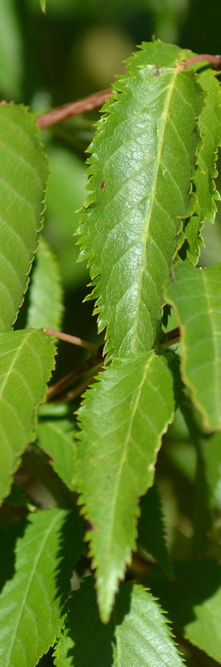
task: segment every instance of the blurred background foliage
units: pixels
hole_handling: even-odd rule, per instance
[[[39,0],[0,0],[0,98],[26,104],[36,115],[111,86],[115,74],[125,71],[124,61],[141,41],[149,41],[154,36],[200,53],[221,54],[221,0],[126,0],[47,0],[46,15],[41,14]],[[95,319],[91,317],[93,308],[92,302],[81,303],[88,293],[89,274],[84,263],[76,263],[78,252],[74,235],[79,223],[79,210],[84,201],[86,149],[94,135],[94,124],[99,117],[99,111],[93,111],[41,132],[49,156],[51,173],[48,190],[46,216],[44,233],[59,261],[64,294],[65,314],[63,320],[63,331],[98,343]],[[158,480],[164,500],[168,537],[174,558],[187,555],[194,522],[192,511],[193,494],[198,494],[194,482],[197,476],[195,444],[181,414],[177,413],[175,422],[170,428],[159,458]],[[221,473],[219,461],[220,433],[210,437],[210,450],[205,438],[202,445],[202,458],[210,456],[208,465],[211,471],[210,487],[211,507],[215,517],[214,545],[220,530],[221,488]],[[220,213],[214,226],[206,223],[204,235],[206,246],[202,252],[201,265],[210,265],[221,261]],[[57,376],[65,375],[82,362],[84,352],[61,342],[59,349]],[[24,324],[28,294],[17,325]],[[47,655],[40,662],[41,666],[51,663]],[[202,427],[198,424],[200,438]]]

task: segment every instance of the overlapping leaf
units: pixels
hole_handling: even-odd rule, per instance
[[[60,639],[55,652],[55,666],[60,667],[87,667],[92,664],[98,667],[155,667],[159,665],[163,667],[180,667],[183,663],[173,642],[169,628],[159,606],[150,593],[137,584],[124,584],[118,596],[114,612],[108,625],[104,626],[99,619],[92,577],[87,577],[83,582],[79,591],[73,594],[70,599],[69,610],[65,631]]]
[[[107,369],[93,389],[88,391],[79,413],[82,428],[81,439],[77,454],[78,476],[78,485],[85,514],[91,523],[92,529],[89,534],[94,565],[97,569],[97,583],[101,617],[106,623],[109,617],[119,579],[123,576],[126,563],[130,561],[131,551],[135,546],[137,506],[139,496],[145,493],[153,481],[154,467],[162,436],[172,418],[173,410],[173,398],[172,377],[165,358],[151,352],[131,360],[115,360],[112,367]]]
[[[68,417],[67,405],[57,405],[49,404],[42,406],[40,413],[46,417],[39,420],[37,428],[38,444],[43,450],[49,454],[53,468],[70,490],[73,490],[74,460],[74,448],[76,444],[75,439],[76,434],[73,422]]]
[[[156,338],[162,302],[162,287],[167,278],[177,244],[177,236],[182,228],[182,218],[186,218],[192,211],[190,180],[194,173],[199,136],[196,119],[201,112],[203,101],[203,94],[193,71],[181,71],[177,64],[183,60],[184,51],[163,44],[156,42],[143,45],[142,50],[129,60],[127,77],[122,77],[116,85],[115,97],[104,106],[105,115],[99,124],[92,150],[89,187],[91,191],[86,205],[82,239],[82,257],[89,257],[91,276],[96,285],[94,295],[97,299],[100,331],[106,326],[109,339],[107,349],[122,357],[131,353],[140,353],[151,348]]]
[[[59,330],[61,322],[62,310],[62,293],[59,267],[48,244],[43,237],[41,238],[39,244],[36,260],[36,265],[33,272],[31,286],[29,292],[29,304],[27,322],[27,327],[39,327]]]
[[[1,434],[0,445],[0,457],[1,461],[0,478],[0,501],[6,496],[10,488],[12,475],[18,467],[21,455],[29,442],[35,439],[35,415],[38,404],[44,400],[46,389],[46,384],[50,377],[54,364],[55,347],[52,339],[41,331],[27,330],[25,331],[17,331],[0,335],[0,389],[1,419],[0,430]]]
[[[199,74],[199,81],[202,88],[206,94],[203,109],[198,120],[200,134],[202,138],[197,158],[198,166],[194,178],[194,185],[196,193],[196,209],[193,215],[187,223],[184,234],[188,244],[187,254],[192,264],[196,264],[199,258],[199,248],[202,243],[200,232],[206,219],[214,222],[217,207],[215,201],[218,196],[215,185],[214,179],[218,174],[215,163],[217,159],[217,151],[220,144],[221,106],[221,96],[220,85],[215,76],[215,74],[209,67]]]
[[[6,667],[35,667],[41,657],[55,641],[64,621],[64,602],[70,590],[70,578],[73,567],[78,559],[82,547],[80,523],[78,517],[58,508],[48,510],[38,511],[30,516],[28,524],[23,535],[17,541],[15,552],[15,570],[13,576],[7,578],[9,553],[2,553],[1,574],[2,580],[6,575],[6,580],[0,595],[0,663]]]
[[[177,562],[175,567],[176,585],[172,586],[167,579],[159,573],[151,575],[152,587],[155,595],[159,597],[163,608],[169,612],[170,618],[174,624],[190,642],[205,652],[220,664],[221,660],[221,639],[220,634],[221,612],[221,569],[219,564],[212,560]]]
[[[28,282],[28,275],[33,257],[37,247],[37,237],[42,223],[43,203],[48,171],[45,156],[38,135],[34,117],[22,107],[11,104],[0,105],[0,154],[1,168],[0,191],[1,204],[0,227],[0,300],[1,304],[0,321],[0,331],[9,330],[15,318]]]
[[[221,328],[221,264],[201,270],[186,264],[180,264],[174,268],[174,282],[167,288],[167,297],[175,310],[181,330],[181,370],[184,382],[190,388],[192,400],[202,414],[205,427],[212,430],[221,430],[221,338],[220,334]]]

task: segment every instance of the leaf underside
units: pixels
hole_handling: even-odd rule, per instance
[[[174,281],[167,289],[167,297],[174,309],[181,332],[181,371],[183,380],[190,390],[192,400],[203,416],[204,425],[206,429],[215,430],[221,430],[221,338],[220,334],[221,328],[221,265],[209,267],[204,270],[200,270],[187,264],[180,264],[173,268]]]
[[[107,622],[110,614],[119,578],[123,577],[125,566],[130,560],[131,550],[135,547],[137,507],[138,497],[146,492],[153,482],[155,462],[161,442],[161,438],[172,418],[174,409],[173,400],[172,377],[165,358],[151,352],[147,355],[141,355],[131,360],[115,360],[111,368],[106,369],[95,386],[86,393],[85,400],[79,412],[82,431],[80,435],[80,443],[77,449],[77,485],[81,495],[81,502],[84,506],[83,511],[91,524],[91,530],[88,534],[93,564],[97,569],[97,578],[98,596],[102,619]]]
[[[11,104],[0,105],[0,150],[1,168],[0,191],[1,204],[0,227],[1,246],[0,251],[0,300],[1,304],[0,319],[0,331],[10,330],[22,301],[28,282],[28,278],[34,253],[37,248],[38,233],[42,225],[43,204],[48,172],[46,158],[38,134],[35,119],[24,107]]]
[[[180,71],[177,63],[183,60],[183,50],[171,49],[168,44],[168,58],[165,57],[165,44],[157,43],[144,44],[141,51],[128,61],[128,75],[119,79],[115,87],[114,98],[104,105],[104,115],[99,123],[94,142],[90,148],[93,153],[89,160],[90,190],[84,213],[81,240],[82,248],[81,257],[88,257],[92,281],[96,284],[92,296],[97,299],[95,312],[99,314],[98,326],[100,331],[107,326],[107,350],[114,355],[123,357],[131,353],[141,353],[150,349],[156,339],[163,300],[162,288],[169,275],[169,270],[176,250],[179,245],[179,233],[182,229],[183,220],[192,213],[195,200],[192,196],[190,180],[193,176],[196,166],[196,153],[200,138],[196,119],[201,112],[204,96],[193,71]]]
[[[0,400],[1,404],[0,443],[1,472],[0,479],[0,501],[7,495],[10,489],[13,474],[19,465],[21,456],[28,444],[35,439],[36,417],[36,410],[40,402],[44,400],[46,392],[46,384],[54,367],[55,346],[52,338],[40,331],[28,330],[0,334]]]

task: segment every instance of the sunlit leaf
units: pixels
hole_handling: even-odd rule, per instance
[[[84,212],[81,241],[82,245],[81,256],[89,259],[91,278],[95,286],[93,294],[97,299],[96,310],[99,315],[99,331],[107,327],[108,342],[106,349],[121,357],[131,353],[141,353],[151,348],[157,335],[163,300],[162,287],[168,277],[175,251],[179,244],[179,233],[182,228],[182,218],[187,218],[192,211],[195,201],[191,194],[190,180],[194,174],[196,163],[196,152],[200,139],[196,119],[202,110],[203,94],[193,71],[188,70],[182,71],[177,65],[183,61],[184,52],[178,48],[156,42],[142,45],[142,49],[128,62],[128,75],[119,79],[115,86],[114,98],[104,105],[105,114],[99,123],[94,142],[91,147],[89,193]]]
[[[35,440],[36,418],[36,410],[40,402],[44,400],[46,392],[46,384],[50,377],[54,364],[55,347],[52,339],[41,331],[27,330],[25,331],[17,331],[0,335],[0,377],[1,429],[0,452],[1,463],[0,474],[0,500],[6,496],[10,489],[13,474],[18,467],[22,453],[29,442]]]
[[[88,534],[93,561],[93,565],[97,568],[97,578],[98,596],[101,616],[104,621],[108,621],[119,579],[123,577],[126,564],[130,561],[131,551],[135,546],[138,497],[146,492],[153,482],[155,461],[161,442],[161,438],[172,418],[174,405],[173,401],[172,378],[165,358],[152,352],[147,355],[141,355],[132,360],[115,360],[112,367],[102,373],[97,384],[86,393],[85,400],[79,412],[82,431],[80,436],[81,440],[77,450],[78,475],[77,480],[85,515],[90,520],[91,530]]]
[[[2,554],[1,563],[1,578],[7,576],[0,595],[0,651],[1,661],[4,667],[34,667],[40,658],[54,642],[64,622],[64,603],[70,591],[70,578],[73,567],[78,559],[82,548],[80,524],[77,515],[58,508],[53,508],[31,514],[23,535],[17,541],[15,549],[15,563],[13,576],[7,577],[9,564],[6,559],[14,557],[13,553]]]

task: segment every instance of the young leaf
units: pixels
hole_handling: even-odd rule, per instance
[[[53,468],[57,474],[72,492],[74,488],[73,482],[74,468],[74,455],[76,428],[74,429],[73,421],[63,416],[58,409],[67,406],[52,406],[56,409],[50,411],[52,415],[48,415],[47,419],[39,420],[37,430],[38,444],[51,458],[51,463]]]
[[[193,210],[190,181],[194,174],[199,136],[196,119],[202,110],[203,94],[193,71],[181,71],[177,64],[183,60],[183,51],[175,48],[171,59],[171,47],[164,44],[154,42],[143,46],[128,63],[128,75],[117,82],[115,97],[104,105],[105,115],[99,123],[92,150],[89,187],[91,191],[84,212],[81,257],[89,257],[92,281],[96,284],[93,294],[97,299],[96,310],[99,314],[99,331],[107,326],[108,343],[106,349],[121,357],[131,353],[141,353],[151,348],[156,338],[163,299],[162,287],[167,279],[174,254],[178,245],[177,236],[182,228],[182,218],[186,218]]]
[[[0,300],[1,304],[0,323],[0,331],[11,329],[28,283],[28,277],[34,252],[36,251],[38,233],[42,225],[43,203],[48,173],[46,160],[35,123],[35,119],[25,108],[11,104],[1,104],[0,109],[0,133],[1,137],[0,146],[1,172],[0,188],[1,204],[0,233],[1,242],[0,257]]]
[[[13,474],[19,465],[21,455],[29,442],[35,439],[35,416],[37,407],[44,399],[46,391],[46,384],[50,377],[54,364],[55,345],[52,339],[41,331],[27,330],[25,331],[17,331],[0,335],[0,389],[1,411],[1,430],[0,453],[1,464],[0,477],[0,501],[7,495],[10,489]]]
[[[27,327],[47,328],[52,329],[59,330],[61,324],[62,310],[63,312],[62,301],[62,293],[60,276],[58,263],[55,259],[51,250],[45,239],[41,237],[36,258],[36,264],[32,276],[32,280],[29,292],[29,304],[27,320]]]
[[[16,667],[34,667],[40,658],[54,642],[64,622],[64,603],[70,590],[70,579],[73,567],[78,559],[82,546],[80,523],[78,516],[58,508],[40,510],[29,516],[29,522],[22,537],[17,540],[15,555],[15,572],[5,583],[0,593],[0,649],[1,661],[4,667]],[[1,566],[1,575],[7,574],[8,564],[6,551]]]
[[[215,168],[215,163],[217,159],[217,153],[220,143],[221,103],[221,98],[220,85],[215,76],[214,72],[210,67],[199,74],[199,82],[205,94],[205,99],[204,106],[198,120],[200,134],[202,138],[198,154],[198,166],[194,178],[194,182],[196,193],[196,209],[194,214],[187,222],[184,232],[184,236],[188,243],[187,255],[192,263],[196,264],[199,258],[199,246],[203,244],[200,232],[206,219],[214,222],[217,208],[214,200],[219,197],[215,187],[214,179],[218,174]]]
[[[220,664],[221,660],[221,638],[220,634],[221,612],[221,566],[212,560],[199,560],[197,561],[179,562],[175,565],[176,585],[172,585],[160,572],[150,575],[153,582],[152,588],[155,595],[159,597],[163,608],[169,612],[170,618],[174,624],[191,643],[205,652]]]
[[[172,418],[174,405],[173,400],[172,377],[165,358],[152,352],[146,355],[140,355],[135,359],[115,360],[112,366],[102,373],[98,382],[92,389],[87,391],[85,400],[79,412],[82,429],[80,436],[81,442],[77,449],[77,481],[85,514],[91,523],[91,531],[87,534],[91,541],[91,554],[93,558],[93,564],[97,569],[97,579],[98,595],[101,617],[104,622],[108,621],[119,579],[123,577],[126,564],[130,561],[131,551],[135,546],[137,509],[138,497],[146,492],[153,482],[155,462],[161,442],[161,438]]]
[[[129,583],[123,585],[118,596],[113,614],[108,625],[103,625],[99,619],[92,577],[86,577],[79,590],[70,596],[69,607],[69,612],[64,633],[61,637],[55,651],[55,667],[87,667],[92,664],[98,667],[155,667],[159,665],[163,667],[181,667],[183,663],[172,640],[170,631],[165,618],[159,606],[150,593],[138,585]]]
[[[174,269],[174,283],[167,288],[167,296],[168,300],[174,308],[181,332],[181,371],[184,382],[189,387],[193,402],[202,414],[205,428],[212,430],[221,430],[221,339],[220,335],[221,323],[221,264],[201,270],[186,264],[179,264]]]
[[[138,531],[138,544],[151,554],[161,566],[170,579],[173,575],[173,571],[166,543],[162,509],[159,493],[157,488],[155,485],[140,499],[140,506],[141,516],[139,517],[137,529]]]

